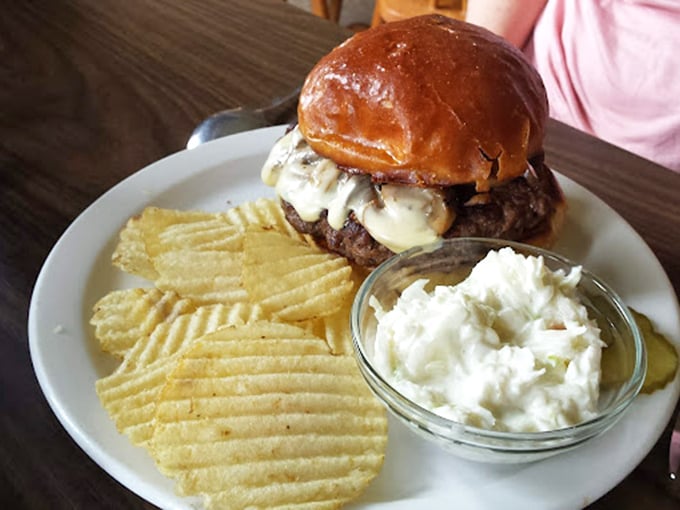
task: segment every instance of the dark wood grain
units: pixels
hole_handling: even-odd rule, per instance
[[[51,413],[35,380],[28,351],[26,321],[32,287],[45,256],[67,226],[93,200],[117,182],[151,162],[183,148],[194,125],[214,111],[239,105],[258,105],[297,86],[317,59],[350,33],[277,0],[24,0],[2,2],[0,17],[0,328],[3,334],[0,358],[0,507],[18,509],[154,508],[115,482],[74,444]],[[551,123],[547,141],[548,160],[557,169],[592,190],[625,217],[647,241],[662,262],[677,291],[680,287],[680,200],[680,176],[560,124]],[[622,483],[594,505],[593,509],[679,508],[680,494],[664,477],[669,434],[667,430],[645,461]]]
[[[677,295],[680,291],[680,175],[653,163],[556,121],[550,121],[545,145],[548,164],[591,190],[626,219],[645,240],[658,257],[674,286]]]

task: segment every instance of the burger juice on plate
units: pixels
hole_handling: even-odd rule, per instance
[[[425,291],[426,279],[417,280],[405,289],[391,310],[384,310],[374,297],[370,301],[378,320],[374,348],[374,365],[388,383],[409,399],[435,413],[458,422],[488,429],[515,432],[530,432],[552,430],[571,426],[596,416],[599,392],[601,351],[605,345],[596,324],[588,318],[586,309],[574,295],[580,276],[580,267],[574,268],[568,275],[561,271],[552,272],[545,266],[542,258],[517,254],[510,247],[492,251],[474,267],[468,278],[454,286],[438,285],[431,292]]]

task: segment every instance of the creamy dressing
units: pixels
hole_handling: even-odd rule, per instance
[[[412,247],[434,242],[450,227],[454,218],[452,211],[446,206],[444,194],[441,190],[393,184],[373,184],[369,175],[351,175],[340,170],[334,162],[315,153],[296,127],[279,140],[273,147],[261,173],[263,183],[275,187],[278,195],[293,206],[303,220],[312,222],[318,220],[324,210],[328,210],[327,221],[333,229],[340,230],[352,211],[357,220],[373,238],[393,251],[398,253]]]
[[[569,274],[549,271],[541,257],[525,257],[508,248],[491,252],[475,266],[468,278],[455,286],[437,286],[430,292],[425,290],[426,280],[418,280],[405,289],[392,310],[385,311],[373,296],[369,301],[378,318],[373,363],[385,379],[406,397],[440,415],[458,422],[492,430],[523,432],[552,430],[571,426],[596,416],[599,392],[601,351],[605,344],[601,341],[599,328],[588,317],[586,308],[576,298],[575,290],[580,278],[581,267],[573,268]]]

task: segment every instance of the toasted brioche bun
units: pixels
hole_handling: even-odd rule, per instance
[[[316,152],[353,171],[370,174],[376,182],[395,182],[423,186],[447,186],[476,182],[478,189],[487,189],[490,180],[503,182],[525,172],[527,160],[541,151],[548,106],[546,93],[540,77],[519,51],[501,38],[480,27],[437,15],[427,15],[382,25],[355,35],[321,59],[308,76],[302,89],[298,109],[299,126],[305,138]]]

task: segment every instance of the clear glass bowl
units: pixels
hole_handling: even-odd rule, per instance
[[[603,371],[597,417],[569,428],[541,432],[517,433],[486,430],[458,423],[433,413],[406,398],[392,387],[371,364],[377,319],[368,299],[374,295],[385,310],[391,309],[404,288],[419,278],[428,278],[436,284],[454,284],[465,278],[473,266],[490,251],[509,246],[519,253],[543,257],[547,266],[553,271],[562,268],[567,272],[576,264],[558,255],[532,246],[495,239],[459,238],[441,241],[428,246],[412,249],[390,258],[369,275],[358,291],[351,313],[351,324],[355,354],[362,374],[373,391],[392,413],[412,430],[457,455],[471,460],[505,463],[527,462],[551,456],[574,448],[601,434],[614,425],[630,405],[640,390],[646,371],[646,355],[642,338],[634,320],[626,305],[606,284],[584,269],[577,291],[591,318],[596,321],[608,346],[603,352]],[[608,370],[604,375],[605,362]]]

